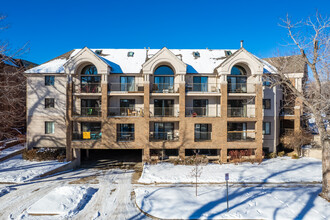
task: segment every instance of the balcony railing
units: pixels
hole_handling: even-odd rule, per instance
[[[86,116],[88,117],[93,116],[100,117],[101,115],[101,108],[99,107],[81,107],[80,112],[80,114],[76,112],[75,111],[74,115]]]
[[[255,141],[255,131],[228,131],[227,136],[227,140],[228,142],[237,141]]]
[[[280,115],[294,115],[294,107],[283,107],[280,111]]]
[[[120,142],[125,142],[134,141],[134,132],[117,132],[117,141]]]
[[[218,111],[217,107],[213,106],[208,106],[206,107],[186,107],[185,109],[185,113],[186,117],[216,117],[220,115],[218,112]]]
[[[144,112],[142,108],[136,109],[138,108],[126,107],[108,107],[108,116],[111,117],[142,117],[144,116]]]
[[[74,85],[74,92],[77,93],[101,93],[101,84],[99,83],[82,83],[80,84]]]
[[[167,132],[150,132],[150,138],[149,136],[150,141],[178,141],[179,139],[178,135],[175,134],[175,131],[171,131]]]
[[[101,139],[102,135],[101,131],[95,131],[91,132],[73,132],[72,137],[73,140],[97,140]]]
[[[110,83],[109,87],[109,91],[112,92],[119,92],[132,93],[136,93],[138,92],[143,93],[144,91],[144,86],[143,84],[135,83]]]
[[[219,84],[215,83],[186,83],[186,92],[209,92],[218,93],[220,92],[220,88]]]
[[[154,107],[154,111],[152,113],[151,111],[151,116],[156,117],[176,117],[180,114],[177,112],[176,112],[174,107]]]
[[[227,86],[228,93],[251,93],[255,92],[255,84],[251,83],[228,83],[228,88]]]
[[[211,139],[211,133],[213,132],[196,132],[195,130],[195,142],[210,141]]]
[[[176,93],[179,91],[176,88],[174,83],[155,83],[151,84],[151,92],[154,93]]]
[[[228,106],[228,117],[247,117],[247,109],[243,107],[232,107]]]

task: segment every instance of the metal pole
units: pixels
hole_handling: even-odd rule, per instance
[[[229,207],[228,196],[228,180],[226,181],[227,191],[227,213],[229,211]]]

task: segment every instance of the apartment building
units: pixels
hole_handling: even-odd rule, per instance
[[[161,49],[92,49],[86,48],[73,50],[26,72],[27,79],[27,122],[28,126],[27,139],[28,147],[66,147],[67,158],[71,160],[89,152],[104,149],[112,149],[139,150],[144,161],[160,155],[182,158],[192,155],[194,150],[225,163],[229,158],[229,151],[240,149],[250,149],[253,157],[261,158],[263,150],[270,152],[276,151],[280,134],[287,125],[299,130],[301,107],[297,102],[290,111],[283,111],[283,95],[280,87],[269,87],[268,82],[263,81],[263,75],[276,73],[276,67],[270,64],[273,59],[266,61],[258,58],[242,47],[238,50],[180,49],[170,50],[165,47]],[[302,82],[307,73],[300,70],[289,73],[298,87],[302,90]],[[291,121],[283,124],[283,120]]]

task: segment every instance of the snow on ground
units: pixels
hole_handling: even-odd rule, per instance
[[[39,176],[44,173],[57,168],[61,166],[66,164],[68,162],[48,161],[39,161],[41,162],[34,161],[22,160],[22,155],[18,155],[11,158],[0,163],[0,182],[10,182],[21,183],[35,178]]]
[[[286,157],[281,157],[272,159],[265,160],[260,164],[243,163],[238,165],[232,164],[225,164],[221,165],[217,164],[209,164],[202,167],[202,172],[198,182],[210,183],[225,182],[225,173],[229,173],[230,177],[230,182],[273,182],[277,183],[284,182],[320,182],[322,179],[322,164],[321,160],[310,158],[302,158],[297,160]],[[141,183],[177,183],[194,182],[194,177],[190,175],[194,166],[175,165],[167,163],[160,163],[162,164],[150,165],[144,165],[143,173],[139,181]]]
[[[18,145],[5,149],[1,151],[0,152],[0,159],[6,156],[16,152],[25,148],[25,146],[21,144],[19,145]]]
[[[32,215],[56,215],[56,218],[67,218],[74,215],[80,211],[86,205],[97,190],[97,189],[89,187],[79,186],[61,186],[63,187],[58,187],[54,189],[47,194],[28,208],[25,214]]]
[[[318,196],[321,190],[320,187],[269,188],[259,187],[241,187],[229,189],[229,212],[226,211],[226,190],[225,186],[215,187],[198,187],[198,197],[195,196],[195,187],[177,187],[143,187],[135,189],[137,205],[144,211],[152,215],[161,219],[212,219],[214,218],[221,219],[311,219],[315,220],[322,219],[330,219],[330,203]]]

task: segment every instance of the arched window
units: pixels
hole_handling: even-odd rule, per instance
[[[97,68],[93,65],[89,65],[85,66],[82,70],[81,75],[95,75],[99,74],[97,72]]]
[[[167,66],[161,66],[159,67],[155,70],[154,75],[174,75],[174,73],[172,69],[173,68],[171,68]]]
[[[170,93],[174,92],[174,74],[173,69],[167,66],[161,66],[157,68],[154,73],[155,77],[154,76],[153,92],[162,93]]]
[[[246,93],[247,91],[247,74],[246,70],[243,67],[236,65],[231,69],[231,72],[229,76],[227,77],[228,85],[228,93]]]

